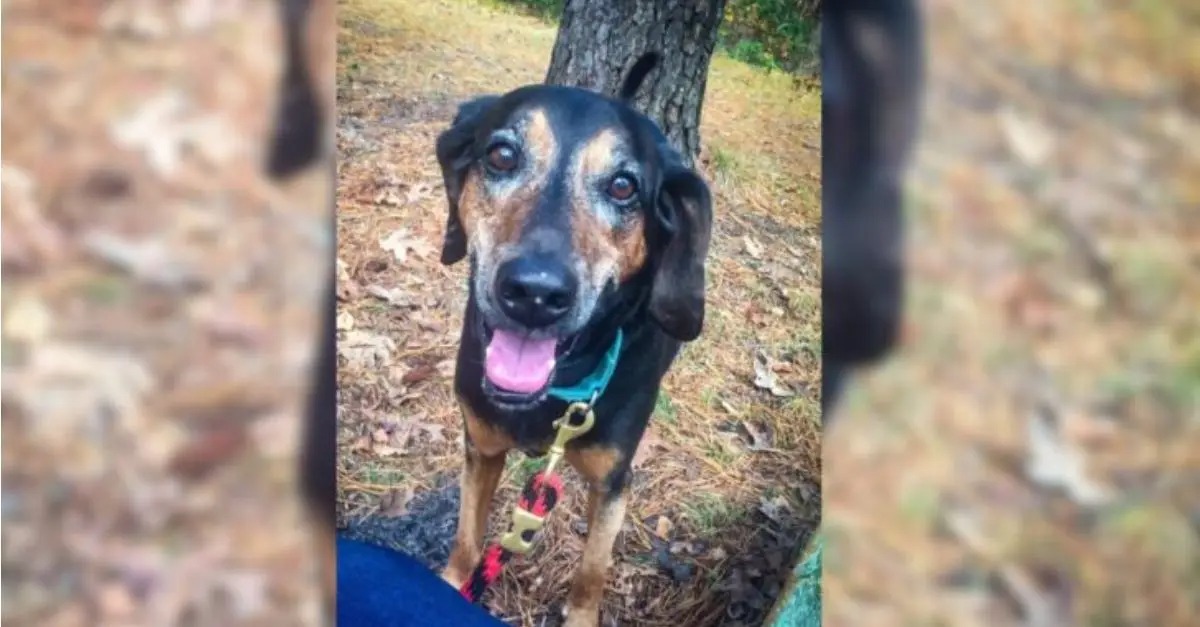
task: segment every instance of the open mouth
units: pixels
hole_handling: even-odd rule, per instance
[[[525,404],[540,400],[549,388],[559,359],[568,352],[573,342],[569,339],[535,337],[525,332],[495,328],[491,329],[484,324],[485,345],[484,380],[485,390],[498,401],[510,404]]]

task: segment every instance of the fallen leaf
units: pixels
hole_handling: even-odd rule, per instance
[[[240,425],[232,424],[218,428],[214,428],[194,438],[177,451],[170,463],[171,472],[190,478],[198,478],[210,472],[218,466],[232,459],[244,448],[248,440],[245,428]]]
[[[348,331],[354,329],[355,325],[355,320],[352,314],[348,311],[342,311],[337,314],[336,321],[336,329],[340,331]]]
[[[427,435],[431,443],[441,443],[447,441],[444,432],[445,427],[441,424],[422,422],[413,422],[413,427]]]
[[[102,232],[92,232],[85,235],[82,240],[83,247],[93,256],[117,269],[127,273],[142,282],[156,287],[173,288],[187,288],[196,287],[200,282],[200,278],[192,269],[175,257],[172,249],[162,240],[133,241],[118,235]]]
[[[795,393],[779,382],[772,368],[772,360],[764,353],[760,352],[755,354],[754,363],[755,376],[754,385],[757,387],[768,390],[773,395],[779,397],[787,397],[794,396]]]
[[[372,434],[371,438],[374,442],[379,443],[387,443],[390,439],[390,435],[387,430],[382,428],[377,428]]]
[[[350,451],[355,452],[365,450],[367,450],[370,446],[371,437],[365,436],[360,436],[353,441],[350,446]]]
[[[774,430],[769,424],[750,421],[742,421],[740,424],[749,437],[749,450],[755,451],[768,450],[774,447]]]
[[[1014,109],[1006,107],[1000,111],[998,119],[1005,138],[1011,151],[1027,166],[1037,166],[1043,164],[1050,155],[1054,148],[1054,138],[1048,128],[1037,120],[1029,116],[1019,113]]]
[[[433,365],[425,363],[417,366],[407,371],[400,379],[402,384],[410,386],[429,379],[438,369]]]
[[[413,490],[409,485],[401,489],[394,489],[381,498],[380,509],[379,514],[386,518],[392,518],[401,516],[407,513],[407,508],[413,496]]]
[[[1084,453],[1064,438],[1055,411],[1049,407],[1041,407],[1031,413],[1027,423],[1028,457],[1025,469],[1029,479],[1046,488],[1058,488],[1064,490],[1073,501],[1083,506],[1098,506],[1110,502],[1114,496],[1109,489],[1093,481],[1086,476]]]
[[[664,540],[669,539],[672,530],[674,526],[671,520],[666,515],[659,515],[655,525],[655,535]]]
[[[771,499],[763,498],[760,503],[759,511],[772,521],[778,524],[784,524],[786,516],[790,510],[790,506],[787,500],[782,496],[777,496]]]
[[[402,264],[406,263],[409,251],[420,257],[427,257],[435,251],[434,246],[417,236],[412,235],[408,229],[398,229],[390,234],[387,238],[380,240],[380,246],[385,250],[391,252],[397,261]]]
[[[337,344],[337,348],[340,355],[346,359],[348,366],[358,369],[373,369],[385,367],[391,362],[393,352],[396,348],[395,342],[388,337],[360,330],[350,330]]]
[[[373,284],[366,288],[367,293],[394,306],[405,306],[410,304],[410,298],[404,291],[398,288],[388,289],[378,285]]]
[[[748,236],[743,237],[743,243],[748,254],[755,259],[760,259],[763,252],[763,245],[758,242],[753,238],[747,235]]]

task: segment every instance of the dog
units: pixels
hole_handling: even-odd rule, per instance
[[[323,164],[331,166],[334,98],[334,0],[278,0],[277,7],[282,40],[283,69],[277,88],[271,129],[263,166],[265,177],[277,183],[285,183]],[[336,339],[335,326],[336,304],[336,277],[334,265],[330,258],[321,304],[323,311],[309,394],[306,403],[303,438],[297,473],[301,499],[312,526],[312,537],[317,556],[323,613],[333,617],[336,594],[335,514],[336,496]],[[331,193],[329,200],[330,232],[337,232],[333,223],[335,199]],[[329,176],[334,177],[334,168],[330,167]]]
[[[848,0],[824,5],[821,18],[822,60],[822,171],[823,257],[822,279],[823,361],[822,393],[823,427],[830,428],[840,394],[852,370],[880,361],[895,350],[900,332],[905,289],[903,255],[903,178],[917,135],[924,70],[924,55],[921,15],[915,0]]]
[[[568,404],[548,393],[552,386],[570,386],[598,370],[609,351],[620,351],[610,383],[594,402],[595,423],[589,432],[567,445],[565,458],[589,483],[588,538],[567,602],[567,626],[597,625],[613,544],[624,517],[633,457],[653,411],[661,382],[684,342],[695,340],[702,332],[705,304],[705,265],[711,232],[712,204],[709,187],[670,144],[657,124],[629,104],[646,75],[658,64],[659,56],[651,52],[632,65],[616,99],[575,87],[530,84],[503,95],[482,96],[461,104],[449,128],[437,136],[436,155],[442,170],[449,210],[440,258],[447,266],[469,258],[468,294],[453,384],[463,418],[465,454],[457,532],[443,579],[457,587],[467,579],[480,558],[490,505],[509,450],[544,453],[554,437],[553,422],[564,414]]]

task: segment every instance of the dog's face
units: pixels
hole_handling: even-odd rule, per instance
[[[684,167],[652,122],[623,103],[580,89],[532,85],[499,97],[483,97],[462,106],[453,126],[438,138],[438,155],[445,177],[450,210],[442,261],[449,264],[471,255],[473,304],[482,319],[487,384],[506,399],[540,399],[552,378],[557,364],[583,330],[616,302],[621,291],[649,289],[650,312],[668,333],[687,341],[698,335],[703,316],[703,263],[712,215],[707,187],[695,173]]]

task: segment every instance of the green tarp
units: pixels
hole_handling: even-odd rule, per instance
[[[821,581],[823,540],[818,536],[811,541],[809,546],[798,562],[771,614],[764,623],[764,627],[821,627]]]

